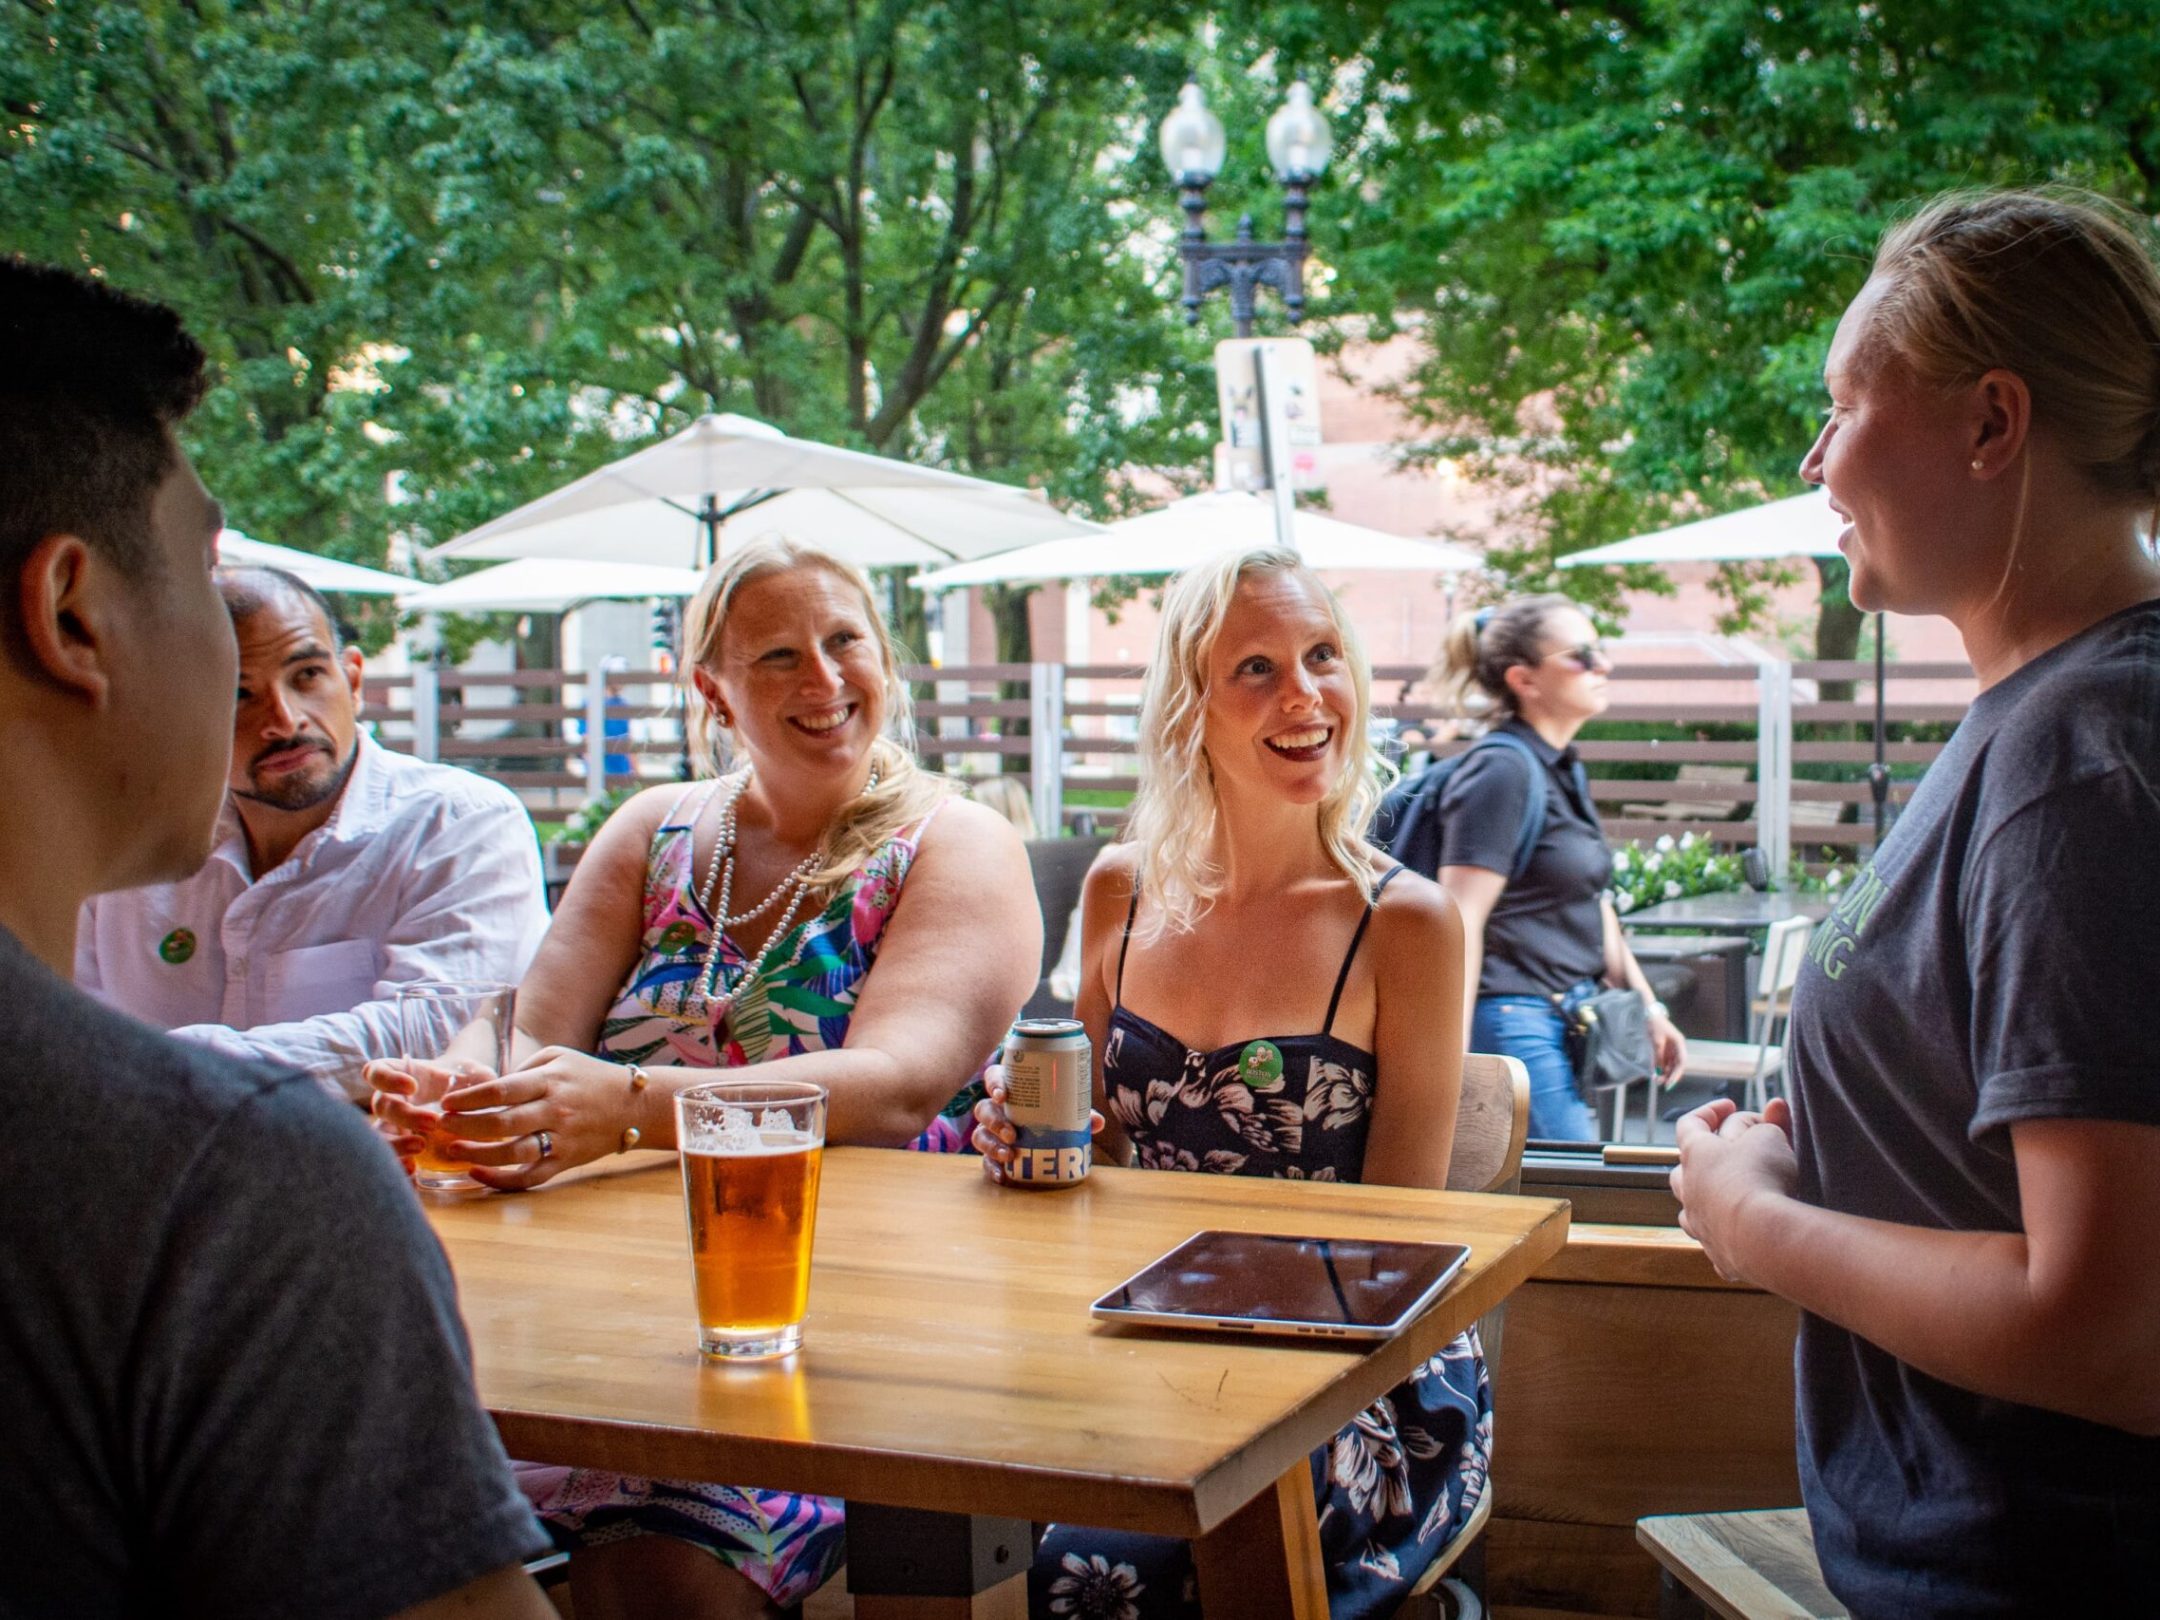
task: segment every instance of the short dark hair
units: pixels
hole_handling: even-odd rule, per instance
[[[33,548],[56,532],[78,534],[130,575],[141,576],[151,567],[150,508],[154,493],[173,465],[172,429],[199,403],[207,386],[206,357],[172,310],[60,269],[0,256],[0,566],[8,580],[0,595],[0,633],[15,635],[20,571]]]
[[[346,637],[337,615],[324,595],[299,576],[279,567],[262,564],[243,564],[217,569],[216,582],[235,627],[276,600],[298,598],[319,614],[329,632],[331,653],[341,652]]]

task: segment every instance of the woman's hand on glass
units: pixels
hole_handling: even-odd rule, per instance
[[[409,1177],[415,1173],[417,1156],[434,1136],[436,1151],[446,1159],[460,1158],[461,1143],[442,1136],[443,1103],[421,1103],[417,1099],[424,1087],[430,1096],[447,1099],[456,1087],[495,1080],[494,1072],[484,1066],[464,1061],[448,1063],[416,1059],[374,1060],[364,1066],[363,1077],[371,1088],[370,1112],[373,1128],[398,1158]]]
[[[458,1136],[459,1157],[469,1163],[475,1180],[498,1190],[526,1190],[543,1184],[563,1170],[624,1149],[636,1140],[629,1135],[634,1092],[628,1067],[557,1045],[533,1051],[521,1066],[503,1075],[460,1087],[444,1099],[445,1129]]]

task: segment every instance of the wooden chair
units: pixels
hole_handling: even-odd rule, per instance
[[[1447,1179],[1448,1191],[1512,1194],[1519,1191],[1521,1163],[1527,1136],[1530,1084],[1526,1068],[1515,1058],[1470,1052],[1465,1058],[1461,1093]]]
[[[1462,1091],[1447,1181],[1449,1191],[1514,1194],[1519,1191],[1529,1109],[1530,1081],[1523,1063],[1511,1057],[1472,1053],[1465,1057]],[[1404,1620],[1445,1612],[1467,1617],[1485,1612],[1476,1589],[1482,1585],[1482,1533],[1492,1513],[1493,1489],[1490,1479],[1469,1519],[1416,1584],[1398,1615]],[[1488,1370],[1496,1383],[1505,1307],[1484,1316],[1478,1324]]]
[[[1807,953],[1812,924],[1807,918],[1790,918],[1767,929],[1764,957],[1750,1016],[1750,1039],[1740,1042],[1690,1041],[1685,1072],[1691,1078],[1741,1082],[1746,1086],[1746,1108],[1760,1110],[1766,1103],[1769,1084],[1781,1076],[1784,1061],[1783,1030],[1790,1013],[1791,992]],[[1651,1084],[1645,1111],[1648,1140],[1655,1140],[1656,1101],[1661,1087]]]
[[[1694,1620],[1713,1615],[1729,1620],[1845,1620],[1849,1613],[1824,1585],[1805,1511],[1796,1508],[1719,1514],[1653,1516],[1636,1521],[1637,1540],[1662,1565],[1660,1614],[1670,1620]]]

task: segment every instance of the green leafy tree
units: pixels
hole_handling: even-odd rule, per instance
[[[2160,10],[2146,0],[2014,0],[1978,7],[1938,0],[1818,7],[1740,0],[1524,5],[1511,0],[1352,0],[1347,5],[1242,5],[1230,48],[1296,65],[1337,85],[1361,207],[1315,214],[1323,250],[1343,266],[1332,307],[1415,321],[1425,355],[1406,397],[1433,428],[1429,450],[1518,488],[1534,541],[1511,560],[1519,577],[1542,584],[1558,555],[1646,528],[1798,492],[1797,462],[1819,426],[1821,363],[1839,313],[1861,284],[1881,229],[1912,201],[1957,185],[2062,181],[2093,187],[2149,215],[2160,205]],[[1822,561],[1818,657],[1852,657],[1860,631],[1841,559]],[[1738,617],[1760,612],[1762,575],[1727,571]]]
[[[377,185],[356,163],[345,132],[373,114],[371,74],[422,30],[418,17],[388,28],[379,8],[275,5],[252,10],[161,0],[114,4],[19,0],[0,19],[0,249],[83,269],[176,305],[219,364],[224,382],[189,423],[189,443],[236,517],[263,537],[377,563],[387,522],[386,477],[395,463],[366,431],[371,412],[364,358],[387,322],[361,266],[362,216]]]
[[[629,0],[607,8],[565,0],[352,0],[348,3],[20,0],[0,27],[0,208],[8,248],[89,268],[172,301],[210,341],[229,384],[191,427],[192,445],[236,514],[267,537],[378,561],[393,526],[435,544],[707,410],[743,410],[804,434],[1046,486],[1062,501],[1112,511],[1126,465],[1191,455],[1206,411],[1194,353],[1175,330],[1165,260],[1135,208],[1130,152],[1181,77],[1191,14],[1125,1],[1039,5]]]

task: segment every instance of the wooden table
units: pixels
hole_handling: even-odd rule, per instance
[[[861,1617],[1024,1615],[1028,1521],[1059,1521],[1193,1538],[1204,1603],[1215,1616],[1327,1616],[1307,1454],[1525,1280],[1565,1242],[1568,1206],[1558,1201],[1100,1168],[1079,1189],[1029,1193],[990,1186],[974,1158],[838,1148],[827,1151],[803,1350],[779,1361],[726,1367],[698,1356],[679,1177],[670,1158],[563,1181],[535,1194],[433,1202],[429,1212],[456,1271],[481,1394],[513,1456],[655,1476],[715,1479],[846,1497],[850,1503],[850,1585]],[[1209,1227],[1319,1236],[1407,1237],[1465,1242],[1473,1254],[1455,1284],[1401,1336],[1369,1349],[1114,1327],[1090,1319],[1089,1302],[1191,1233]]]

